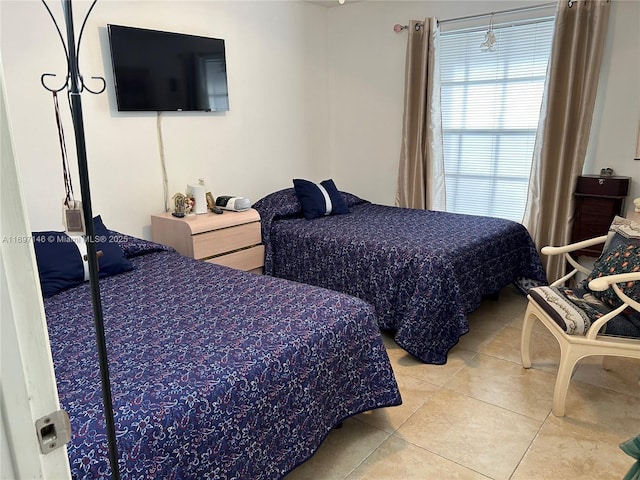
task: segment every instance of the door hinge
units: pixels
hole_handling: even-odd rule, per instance
[[[66,411],[62,409],[51,413],[41,418],[36,421],[36,430],[41,452],[45,454],[49,453],[69,442],[71,438],[71,428],[69,416]]]

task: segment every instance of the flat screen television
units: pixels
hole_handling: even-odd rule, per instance
[[[119,111],[229,111],[225,48],[225,41],[221,39],[109,24],[108,29],[111,54],[114,73],[117,107]]]

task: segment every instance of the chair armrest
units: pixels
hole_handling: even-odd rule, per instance
[[[636,281],[640,281],[640,272],[636,272],[632,273],[627,273],[603,276],[592,280],[589,283],[589,289],[596,291],[603,291],[607,289],[611,284],[618,283]]]
[[[546,246],[542,248],[541,253],[548,255],[557,255],[565,253],[568,253],[592,246],[605,242],[607,238],[607,235],[603,235],[601,236],[567,245],[558,247],[552,246]]]
[[[558,279],[551,284],[553,286],[557,286],[562,285],[579,272],[588,276],[591,270],[577,261],[571,254],[571,253],[587,247],[593,246],[605,242],[607,238],[607,234],[601,236],[558,247],[552,246],[546,246],[541,249],[542,254],[553,256],[554,255],[564,255],[566,261],[574,268],[569,273]]]

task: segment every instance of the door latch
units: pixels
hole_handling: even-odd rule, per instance
[[[36,421],[36,429],[41,453],[46,454],[68,443],[71,439],[71,428],[69,416],[66,411],[61,409],[41,418]]]

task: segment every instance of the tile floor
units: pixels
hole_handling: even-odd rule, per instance
[[[510,286],[502,290],[499,301],[486,300],[469,318],[471,329],[451,351],[447,365],[439,366],[422,364],[406,353],[387,336],[383,337],[403,398],[403,405],[364,413],[347,420],[342,428],[332,431],[314,456],[287,476],[285,480],[428,479],[493,479],[497,480],[574,479],[621,479],[635,461],[618,448],[619,443],[640,433],[640,361],[627,359],[610,359],[611,371],[602,369],[601,357],[586,358],[578,367],[569,388],[565,417],[557,418],[551,412],[552,395],[559,354],[557,342],[539,322],[535,327],[531,350],[533,366],[528,370],[521,368],[519,352],[520,330],[527,299]]]

